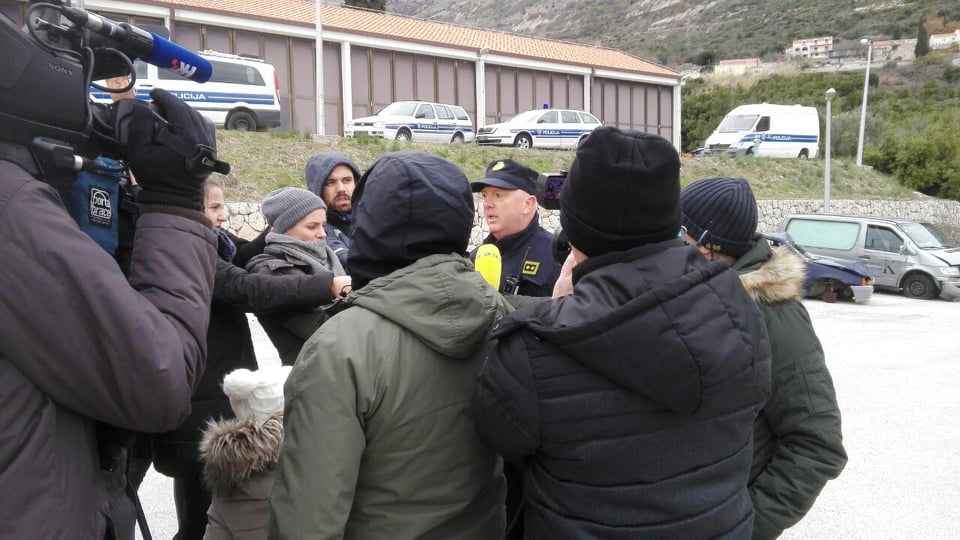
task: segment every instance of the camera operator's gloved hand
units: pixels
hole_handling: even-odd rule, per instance
[[[142,189],[137,199],[140,203],[171,205],[198,210],[202,209],[202,183],[212,170],[208,167],[197,166],[199,154],[212,156],[215,162],[215,132],[211,123],[188,105],[163,89],[155,89],[149,92],[154,104],[129,99],[129,114],[118,120],[118,131],[125,131],[120,137],[126,144],[125,151],[129,165]]]

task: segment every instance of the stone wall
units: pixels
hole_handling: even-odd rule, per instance
[[[849,215],[880,216],[932,222],[942,228],[956,243],[960,244],[960,202],[929,198],[912,200],[831,200],[831,213]],[[758,205],[760,220],[757,228],[762,232],[775,231],[784,216],[795,213],[822,213],[823,200],[795,199],[780,200],[759,200]],[[251,238],[264,229],[265,223],[256,203],[227,203],[230,211],[229,229],[242,237]],[[477,210],[470,242],[471,246],[479,245],[486,234],[479,197],[476,201]],[[559,225],[559,212],[540,209],[541,223],[548,230],[555,230]]]

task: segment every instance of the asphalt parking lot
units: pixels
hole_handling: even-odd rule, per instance
[[[828,485],[807,517],[781,537],[788,539],[952,539],[960,537],[960,410],[960,303],[914,300],[894,294],[877,293],[863,306],[845,302],[830,304],[817,300],[804,300],[825,349],[843,414],[844,442],[850,459],[842,475]],[[172,481],[150,470],[140,492],[154,538],[170,539],[177,530],[172,495]],[[278,363],[276,353],[257,326],[254,340],[262,363]]]

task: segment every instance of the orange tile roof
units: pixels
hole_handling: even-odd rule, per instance
[[[523,58],[670,78],[679,80],[681,74],[671,69],[616,50],[532,37],[424,20],[410,17],[325,4],[322,7],[323,27],[346,32],[450,47],[473,51],[486,47],[493,53]],[[242,0],[155,0],[143,2],[175,8],[190,8],[209,12],[295,25],[312,27],[315,23],[315,4],[306,0],[272,0],[264,1]]]

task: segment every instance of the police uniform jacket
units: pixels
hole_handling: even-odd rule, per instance
[[[507,236],[499,241],[489,234],[483,243],[495,245],[500,250],[502,266],[500,292],[507,294],[516,294],[524,296],[547,297],[552,296],[554,284],[560,275],[560,266],[554,261],[551,248],[552,234],[541,227],[537,214],[526,228],[517,234]],[[511,282],[519,283],[519,289],[514,292]],[[471,254],[471,259],[475,259],[476,251]]]

